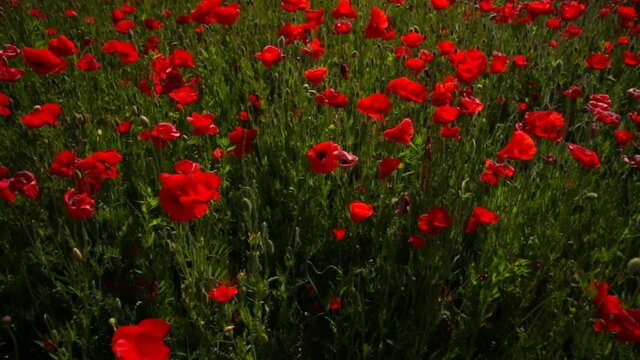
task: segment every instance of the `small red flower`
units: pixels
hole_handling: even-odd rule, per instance
[[[611,61],[607,55],[596,53],[589,55],[585,63],[587,67],[597,70],[603,70],[609,67],[611,63]]]
[[[318,67],[320,68],[310,69],[305,71],[304,74],[305,78],[314,85],[317,86],[324,80],[327,75],[327,68],[325,67]]]
[[[338,229],[339,228],[334,228],[332,231],[336,241],[343,241],[343,240],[347,233],[347,229],[342,228]]]
[[[216,134],[220,131],[214,124],[215,118],[215,114],[206,113],[200,114],[193,112],[191,116],[187,117],[187,121],[195,128],[191,131],[193,135],[212,135]]]
[[[70,219],[77,220],[83,220],[92,217],[95,213],[95,202],[88,193],[79,193],[74,187],[65,193],[64,198],[65,203],[67,210],[67,214]]]
[[[537,151],[537,148],[533,139],[523,131],[518,130],[514,132],[512,137],[505,147],[497,153],[497,155],[502,163],[505,159],[523,160],[526,161],[533,159]]]
[[[465,233],[473,233],[477,231],[480,224],[486,225],[498,222],[500,219],[500,217],[486,208],[476,206],[474,207],[472,216],[469,219],[466,226]]]
[[[408,241],[408,242],[412,248],[417,249],[422,248],[426,245],[427,241],[425,238],[419,235],[411,235]]]
[[[568,148],[573,158],[587,168],[596,168],[600,166],[600,161],[596,152],[590,150],[578,145],[570,143],[567,143]]]
[[[563,139],[565,132],[566,134],[567,126],[564,117],[559,112],[548,110],[550,111],[541,111],[527,112],[525,115],[525,132],[539,137],[546,138],[553,142],[557,142]]]
[[[238,293],[238,289],[235,287],[228,287],[226,284],[222,284],[217,287],[211,290],[208,294],[210,298],[217,302],[223,303],[229,301]]]
[[[249,128],[250,129],[245,129],[239,126],[236,126],[234,131],[229,133],[228,136],[230,142],[236,146],[231,150],[229,152],[239,159],[245,155],[247,155],[251,153],[254,140],[257,135],[257,130]]]
[[[614,133],[616,141],[617,142],[619,147],[623,148],[625,147],[636,139],[636,135],[630,131],[628,130],[615,130]]]
[[[387,15],[384,11],[376,7],[372,7],[371,11],[371,15],[367,24],[365,31],[365,38],[369,39],[372,38],[379,38],[384,40],[388,40],[394,37],[396,33],[396,30],[392,28]]]
[[[409,32],[406,34],[401,36],[400,39],[402,43],[406,46],[410,48],[414,48],[418,47],[422,44],[425,39],[425,36],[416,32]]]
[[[138,137],[139,140],[151,140],[155,147],[159,149],[166,147],[168,141],[177,139],[180,135],[180,133],[173,124],[169,123],[162,122],[157,124],[153,130],[143,130]]]
[[[379,172],[378,179],[383,180],[389,176],[396,170],[400,167],[401,163],[402,162],[398,159],[392,158],[384,158],[379,164]]]
[[[67,67],[67,61],[55,55],[52,51],[45,49],[35,49],[26,47],[22,49],[22,55],[25,63],[35,71],[38,75],[55,74],[64,71]]]
[[[282,56],[281,50],[275,46],[267,45],[262,51],[257,53],[255,56],[261,60],[265,67],[269,68],[273,66],[273,65],[281,60]]]
[[[341,306],[341,298],[337,296],[336,297],[332,297],[329,303],[329,306],[330,310],[335,311],[336,311],[340,310]]]
[[[438,207],[434,207],[429,210],[429,212],[420,216],[418,222],[418,226],[421,232],[428,235],[437,235],[443,230],[451,225],[451,219],[448,213],[445,208]]]
[[[89,53],[84,55],[76,62],[76,67],[84,71],[94,71],[100,69],[103,65],[97,61],[92,54]]]
[[[120,59],[123,64],[127,64],[136,62],[139,58],[139,54],[135,46],[131,43],[125,41],[115,40],[110,40],[102,47],[101,51],[108,54],[113,54],[117,53]]]
[[[363,221],[372,216],[374,212],[374,209],[372,205],[357,200],[351,202],[349,207],[351,220],[356,223]]]
[[[122,135],[126,134],[130,132],[132,127],[132,123],[129,121],[123,121],[119,122],[116,129],[118,133]]]
[[[383,134],[385,139],[389,141],[394,141],[403,144],[407,145],[411,144],[411,140],[414,134],[414,127],[412,121],[408,118],[404,118],[396,127],[385,130]]]
[[[453,122],[457,119],[459,112],[459,108],[446,105],[437,108],[434,112],[432,116],[432,122],[435,123],[445,125],[449,124]]]
[[[142,360],[146,359],[165,360],[169,360],[170,348],[162,341],[170,330],[170,326],[166,321],[159,319],[147,319],[142,321],[137,325],[128,325],[118,327],[112,338],[112,351],[115,355],[117,360]]]

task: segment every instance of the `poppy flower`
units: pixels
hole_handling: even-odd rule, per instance
[[[115,179],[118,177],[117,166],[123,159],[121,154],[117,151],[113,149],[106,149],[108,150],[94,152],[88,157],[79,161],[75,164],[75,168],[84,176],[86,176],[101,180],[110,178]]]
[[[331,17],[335,19],[339,19],[344,18],[353,19],[357,18],[358,15],[355,9],[351,5],[349,0],[341,0],[338,4],[331,12]]]
[[[128,133],[131,131],[132,125],[131,121],[122,121],[118,123],[116,129],[119,134],[123,135]]]
[[[69,178],[72,177],[75,171],[75,166],[80,159],[77,158],[76,153],[68,150],[63,150],[56,155],[50,168],[49,172],[50,174],[65,178]]]
[[[73,55],[78,53],[79,51],[75,44],[64,35],[60,35],[59,37],[52,39],[48,42],[48,49],[52,52],[59,57],[65,57]]]
[[[315,30],[317,30],[319,25],[323,24],[324,22],[324,8],[320,8],[316,10],[311,9],[305,10],[305,21],[308,25],[310,29]]]
[[[561,140],[566,132],[567,128],[566,122],[562,114],[552,110],[548,111],[541,111],[527,112],[524,117],[525,127],[524,131],[530,134],[540,137],[549,139],[552,142],[557,142]]]
[[[630,6],[623,6],[618,7],[616,11],[618,16],[620,20],[620,26],[623,28],[632,28],[634,21],[638,18],[637,12],[635,8]]]
[[[425,39],[425,36],[416,32],[411,31],[400,37],[401,42],[406,46],[410,48],[414,48],[418,47],[422,44]]]
[[[135,46],[131,43],[125,41],[115,40],[111,40],[105,43],[101,49],[102,52],[109,54],[118,54],[120,59],[123,64],[135,63],[139,59],[139,55]]]
[[[488,61],[483,52],[477,49],[471,49],[464,51],[459,51],[455,57],[452,57],[453,53],[449,55],[456,69],[456,77],[461,80],[469,84],[476,80],[479,76],[487,67]]]
[[[446,105],[437,108],[434,112],[432,116],[432,122],[435,123],[445,125],[449,124],[453,122],[457,119],[459,112],[459,108]]]
[[[160,196],[159,194],[161,207],[169,216],[169,220],[182,222],[191,221],[200,218],[205,215],[209,208],[209,202],[212,200],[218,201],[219,197],[218,189],[222,181],[220,177],[213,172],[209,172],[201,171],[199,164],[188,160],[183,160],[176,163],[174,167],[177,174],[161,173],[160,178],[161,185]]]
[[[218,6],[214,7],[213,12],[213,16],[216,22],[222,25],[227,26],[233,25],[237,20],[240,15],[240,6],[237,2],[223,6]]]
[[[22,76],[24,74],[24,70],[16,68],[13,68],[5,64],[4,61],[0,61],[0,82],[15,82],[19,80]]]
[[[30,128],[39,128],[47,124],[52,125],[58,125],[57,120],[61,113],[62,109],[60,105],[52,103],[48,103],[41,106],[37,109],[30,113],[25,115],[21,118],[21,122],[26,126]]]
[[[624,51],[623,56],[623,61],[627,66],[634,67],[640,65],[640,57],[635,53],[628,51]]]
[[[422,104],[426,99],[427,95],[427,91],[426,87],[419,83],[411,80],[405,77],[400,78],[392,79],[387,86],[387,93],[389,92],[393,93],[397,95],[402,99]]]
[[[359,158],[353,154],[345,151],[343,150],[337,150],[339,151],[335,151],[332,155],[335,159],[337,159],[341,168],[351,168],[358,164]]]
[[[389,176],[396,170],[400,167],[401,163],[402,162],[398,159],[392,158],[385,158],[379,162],[379,172],[378,179],[383,180]]]
[[[341,306],[341,299],[339,296],[335,296],[331,298],[329,302],[329,309],[333,311],[337,311],[340,310]]]
[[[600,161],[596,152],[575,144],[567,143],[568,148],[573,158],[577,161],[581,163],[583,167],[588,168],[596,168],[600,166]]]
[[[65,193],[64,198],[65,203],[67,210],[67,215],[70,219],[77,220],[83,220],[92,217],[95,213],[95,202],[88,193],[83,192],[79,193],[74,187]]]
[[[27,65],[33,69],[38,75],[55,74],[64,71],[67,67],[67,61],[55,55],[52,51],[45,49],[35,49],[26,47],[22,49],[22,53],[23,59]]]
[[[567,90],[563,91],[563,96],[576,100],[580,98],[581,97],[583,93],[581,88],[577,86],[573,85],[571,85]]]
[[[319,67],[321,68],[310,69],[305,71],[304,74],[305,78],[314,85],[317,86],[324,80],[327,74],[327,68],[325,67]]]
[[[502,53],[495,51],[494,51],[492,55],[492,59],[489,72],[493,74],[498,74],[506,71],[507,69],[508,64],[509,60],[508,56]]]
[[[195,68],[194,60],[192,55],[189,51],[181,49],[177,49],[173,51],[169,58],[169,62],[173,67],[178,68]]]
[[[8,174],[8,170],[5,166],[0,166],[0,198],[11,203],[13,203],[16,199],[16,194],[19,193],[30,199],[35,199],[39,194],[39,186],[36,178],[30,171],[24,171],[16,172],[11,178],[5,178]]]
[[[180,135],[180,132],[176,129],[174,125],[170,123],[163,122],[157,124],[151,131],[147,130],[143,130],[138,137],[139,140],[151,140],[155,147],[159,149],[166,147],[168,141],[177,139]]]
[[[79,59],[78,59],[75,66],[83,71],[94,71],[100,69],[103,65],[97,61],[92,54],[89,53],[84,55]]]
[[[391,102],[387,96],[381,93],[374,93],[374,94],[359,100],[357,104],[357,110],[362,113],[366,115],[379,121],[383,119],[384,115],[390,111],[391,106]]]
[[[11,99],[7,95],[0,91],[0,116],[6,116],[4,117],[11,115],[11,111],[7,106],[11,103]]]
[[[309,9],[311,5],[310,4],[308,0],[282,0],[281,2],[281,6],[284,10],[288,12],[303,11]]]
[[[336,241],[343,241],[343,240],[347,233],[347,229],[341,228],[334,228],[332,231],[333,234]]]
[[[149,31],[159,30],[162,29],[163,25],[159,20],[152,18],[145,18],[143,22],[145,29]]]
[[[145,319],[137,325],[128,325],[118,327],[112,338],[112,351],[115,355],[117,360],[141,360],[145,359],[164,360],[169,360],[170,350],[163,341],[170,329],[170,325],[165,321],[160,319]]]
[[[636,135],[632,132],[628,130],[615,130],[614,133],[615,138],[617,143],[620,148],[624,148],[625,147],[636,139]]]
[[[427,241],[425,238],[419,235],[411,235],[408,241],[408,242],[412,248],[417,249],[422,248],[426,245]]]
[[[124,19],[119,21],[114,24],[114,29],[118,32],[124,34],[126,34],[135,29],[135,24],[132,20]]]
[[[419,58],[410,58],[405,61],[405,65],[408,69],[413,71],[414,75],[414,76],[418,76],[424,69],[426,65],[425,61]]]
[[[215,118],[215,114],[206,113],[200,114],[193,112],[191,116],[187,117],[187,121],[195,128],[191,131],[193,135],[212,135],[216,134],[220,131],[214,124]]]
[[[178,103],[177,107],[180,109],[191,103],[195,102],[199,99],[199,94],[197,90],[189,86],[185,86],[172,90],[169,94],[170,98]]]
[[[288,45],[293,43],[297,41],[303,41],[305,40],[310,29],[307,24],[295,25],[289,23],[285,23],[278,31],[278,36],[282,36],[286,40],[285,44]]]
[[[451,127],[450,125],[446,125],[440,128],[439,135],[443,138],[453,139],[457,141],[461,140],[462,137],[459,134],[459,133],[461,129],[460,127]]]
[[[640,310],[636,309],[625,309],[618,298],[608,293],[609,285],[605,282],[601,284],[595,279],[592,285],[596,287],[597,292],[593,302],[598,308],[599,318],[593,325],[596,332],[602,332],[615,333],[618,340],[624,342],[629,342],[640,343]]]
[[[307,159],[309,160],[311,172],[318,174],[323,174],[330,173],[338,167],[340,163],[338,159],[334,154],[336,152],[341,150],[340,146],[330,141],[326,141],[316,145],[309,149],[306,155]]]
[[[349,207],[351,220],[356,223],[363,221],[372,216],[374,212],[374,209],[372,205],[357,200],[351,202]]]
[[[484,107],[484,104],[478,99],[472,96],[466,94],[462,94],[464,95],[460,98],[458,106],[460,111],[463,115],[471,115],[479,113]]]
[[[480,180],[485,183],[492,185],[498,185],[500,178],[508,178],[512,177],[515,173],[515,169],[511,165],[504,163],[498,163],[492,160],[488,159],[485,162],[485,169],[481,175]]]
[[[586,9],[585,5],[579,2],[575,1],[564,1],[560,7],[560,19],[567,21],[572,21],[576,20],[582,16],[583,16]]]
[[[477,206],[474,207],[472,216],[469,219],[466,226],[465,231],[467,234],[476,232],[481,224],[486,225],[498,222],[500,219],[500,217],[491,211],[487,209],[482,207]]]
[[[349,102],[348,98],[342,93],[330,88],[327,88],[324,93],[319,93],[315,96],[315,100],[316,104],[321,105],[326,105],[337,108],[343,108],[347,106]]]
[[[412,121],[408,118],[404,118],[396,127],[385,130],[383,134],[385,139],[389,141],[392,141],[407,145],[411,144],[411,140],[414,134],[414,127]]]
[[[252,128],[246,129],[239,126],[236,126],[234,131],[230,132],[228,136],[230,143],[236,146],[228,152],[232,154],[239,159],[246,155],[251,153],[254,140],[257,135],[257,130]]]
[[[369,39],[374,38],[379,38],[383,40],[388,40],[394,37],[396,33],[396,30],[392,28],[387,15],[384,11],[376,7],[372,7],[371,11],[371,15],[365,29],[365,38]]]
[[[342,35],[350,33],[352,29],[352,25],[350,21],[344,20],[339,20],[341,21],[336,21],[333,25],[332,29],[333,33],[338,35]]]
[[[598,53],[594,53],[589,55],[585,62],[586,66],[593,69],[598,70],[603,70],[609,67],[611,63],[611,61],[608,56],[603,54]]]
[[[452,53],[453,53],[456,48],[455,44],[451,41],[447,40],[442,40],[438,42],[436,46],[439,52],[440,56],[446,56]]]
[[[222,284],[217,287],[211,290],[208,294],[209,297],[215,301],[222,303],[230,301],[238,292],[238,289],[235,287],[230,287],[224,284]]]
[[[314,37],[314,39],[308,43],[307,42],[306,47],[300,49],[301,53],[302,53],[308,56],[317,61],[325,53],[325,49],[323,48],[321,43],[318,37]]]
[[[394,51],[394,56],[398,58],[403,57],[410,57],[411,55],[411,51],[408,47],[402,46],[398,46]]]
[[[434,9],[434,10],[439,11],[443,10],[450,6],[450,4],[451,4],[449,0],[431,0],[431,3]]]
[[[263,48],[262,52],[257,52],[256,57],[260,59],[265,67],[269,68],[273,66],[273,65],[281,60],[282,56],[280,49],[274,46],[268,45]]]
[[[524,131],[516,130],[507,145],[497,153],[501,163],[506,159],[523,160],[527,161],[533,159],[537,151],[537,149],[534,140],[527,134]]]
[[[432,208],[425,214],[420,215],[418,222],[418,226],[421,232],[428,235],[436,235],[446,228],[450,227],[451,223],[451,219],[448,213],[445,208],[437,207]]]

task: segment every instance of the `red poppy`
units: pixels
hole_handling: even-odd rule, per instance
[[[483,52],[477,49],[470,49],[465,51],[459,51],[456,55],[452,57],[453,53],[449,55],[456,69],[456,77],[461,80],[469,84],[476,80],[479,76],[487,67],[488,60],[487,59]]]
[[[414,102],[418,103],[422,103],[426,100],[427,94],[427,89],[421,84],[415,81],[413,81],[405,77],[400,78],[392,79],[387,86],[387,93],[389,92],[393,93],[397,95],[401,98],[405,100]]]
[[[608,56],[603,54],[597,53],[593,53],[588,56],[585,63],[587,67],[597,70],[603,70],[609,67],[611,63],[611,61]]]
[[[189,51],[181,49],[176,49],[169,58],[169,62],[173,67],[180,68],[186,67],[187,68],[195,68],[194,60],[192,55]]]
[[[425,39],[425,36],[416,32],[411,31],[413,32],[409,32],[406,34],[401,36],[400,39],[403,44],[410,48],[414,48],[418,47],[422,44]]]
[[[586,168],[596,168],[600,166],[600,161],[596,152],[575,144],[567,143],[568,148],[572,156],[575,160],[579,162]]]
[[[19,80],[22,76],[24,74],[24,70],[16,68],[8,67],[10,66],[5,65],[4,61],[0,61],[0,82],[15,82]]]
[[[500,219],[500,217],[491,211],[485,208],[476,206],[474,207],[472,216],[469,219],[466,226],[465,233],[473,233],[477,231],[480,224],[486,225],[498,222]]]
[[[338,167],[340,163],[338,158],[333,154],[341,150],[340,146],[330,141],[325,141],[314,146],[307,152],[306,156],[309,160],[311,171],[317,174],[323,174],[330,173]]]
[[[398,159],[392,158],[384,158],[379,164],[379,172],[378,179],[383,180],[389,176],[396,170],[400,167],[401,163],[402,162]]]
[[[123,64],[127,64],[136,62],[139,58],[139,55],[135,46],[131,43],[125,41],[115,40],[110,40],[102,47],[101,51],[108,54],[113,54],[117,53],[120,59]]]
[[[333,34],[342,35],[350,33],[352,29],[352,25],[350,21],[342,20],[338,21],[336,21],[333,25],[332,30],[335,33]]]
[[[342,93],[336,91],[336,90],[330,88],[326,89],[324,93],[320,93],[315,96],[315,100],[316,104],[321,105],[327,105],[333,107],[339,108],[343,108],[347,106],[349,102],[348,98]]]
[[[497,153],[501,163],[506,159],[523,160],[527,161],[533,159],[537,151],[537,149],[534,140],[527,134],[523,131],[518,130],[514,132],[512,137],[505,147]]]
[[[515,169],[511,165],[504,163],[497,163],[493,160],[487,159],[485,162],[485,169],[481,175],[480,180],[485,183],[492,185],[498,185],[500,178],[507,178],[512,177],[515,173]]]
[[[316,10],[311,9],[305,10],[305,21],[312,30],[317,30],[319,25],[323,24],[324,22],[324,8],[320,8]]]
[[[628,51],[624,51],[623,56],[623,62],[627,65],[631,67],[635,67],[639,65],[640,65],[640,57],[635,53]]]
[[[263,51],[257,53],[255,56],[261,60],[265,67],[269,68],[273,66],[273,65],[281,60],[282,56],[280,49],[274,46],[268,45],[264,47]]]
[[[458,104],[460,112],[464,115],[471,115],[475,114],[479,112],[483,109],[484,105],[480,100],[472,96],[464,94],[460,99]]]
[[[636,139],[636,135],[632,132],[628,130],[614,130],[614,135],[619,147],[623,148],[625,147]]]
[[[343,241],[343,240],[347,233],[347,229],[342,228],[338,229],[339,228],[334,228],[332,231],[335,239],[337,240],[335,241]]]
[[[76,63],[76,67],[84,71],[94,71],[100,69],[103,65],[97,61],[93,56],[93,55],[89,53],[84,55],[79,59],[78,59]]]
[[[21,118],[21,122],[26,126],[30,128],[39,128],[47,124],[52,125],[58,125],[57,120],[61,113],[62,109],[60,105],[52,103],[48,103],[41,106],[37,109],[30,113],[25,115]]]
[[[496,74],[504,72],[508,69],[507,68],[509,60],[508,56],[502,53],[495,51],[493,51],[491,64],[490,69],[490,73]]]
[[[155,147],[159,149],[166,147],[168,141],[177,139],[180,135],[180,133],[173,124],[169,123],[162,122],[157,124],[154,129],[150,131],[146,129],[142,131],[138,137],[139,140],[151,140]]]
[[[180,109],[191,103],[195,102],[199,99],[199,94],[197,90],[189,86],[185,86],[172,90],[169,95],[172,99],[178,103],[177,107]]]
[[[617,13],[620,20],[620,26],[623,28],[631,28],[638,16],[635,8],[630,6],[623,6],[625,5],[617,7]]]
[[[281,6],[285,11],[290,12],[305,10],[309,9],[311,5],[310,4],[308,0],[282,0],[281,2]]]
[[[310,69],[305,71],[304,74],[305,78],[314,85],[317,86],[324,80],[327,75],[327,68],[325,67],[318,67],[320,68]]]
[[[118,123],[116,129],[119,134],[123,135],[128,133],[131,131],[132,125],[131,121],[122,121]]]
[[[432,122],[435,123],[445,125],[449,124],[453,122],[457,119],[459,112],[459,108],[446,105],[437,108],[434,112],[432,116]]]
[[[437,46],[440,56],[446,56],[452,53],[456,48],[455,44],[451,41],[447,40],[442,40],[437,43]]]
[[[357,200],[351,202],[349,207],[351,220],[355,223],[363,221],[372,216],[374,212],[374,209],[372,205]]]
[[[213,16],[216,22],[222,25],[227,26],[233,25],[237,20],[240,15],[240,5],[237,3],[233,3],[225,6],[216,6],[213,10]]]
[[[236,146],[231,150],[229,152],[239,159],[243,156],[251,153],[254,140],[257,135],[257,130],[249,128],[250,129],[245,129],[239,126],[236,126],[234,131],[229,133],[228,136],[230,142]]]
[[[452,3],[448,0],[431,0],[431,3],[434,9],[434,10],[439,11],[443,10],[450,6],[451,4]]]
[[[376,7],[372,7],[371,11],[371,15],[367,24],[365,31],[365,38],[369,39],[372,38],[379,38],[384,40],[388,40],[394,37],[396,33],[396,30],[392,28],[387,15],[384,12],[384,11]]]
[[[199,114],[194,112],[189,116],[187,117],[187,121],[195,128],[191,131],[193,135],[212,135],[216,134],[220,131],[214,124],[215,118],[214,114],[207,113]]]
[[[424,237],[417,235],[411,235],[408,241],[411,247],[415,249],[422,248],[426,245],[427,241]]]
[[[95,213],[95,201],[91,198],[89,194],[84,192],[79,193],[74,187],[65,193],[64,198],[65,203],[67,210],[67,214],[70,219],[77,220],[83,220],[92,217]]]
[[[49,171],[50,175],[55,175],[61,177],[72,177],[75,170],[75,166],[79,160],[76,155],[76,153],[68,150],[63,150],[55,156],[52,164]]]
[[[11,99],[7,95],[0,91],[0,116],[6,116],[4,117],[11,115],[11,111],[7,106],[11,103]]]
[[[452,127],[449,125],[444,125],[446,126],[442,126],[439,132],[439,135],[443,138],[453,139],[457,141],[461,140],[462,137],[459,134],[459,133],[461,129],[460,127]]]
[[[317,61],[325,53],[325,49],[323,48],[321,43],[317,36],[313,40],[306,44],[306,47],[300,49],[301,53],[302,53],[308,56]]]
[[[562,20],[568,21],[572,21],[582,17],[586,9],[585,5],[579,2],[575,1],[566,1],[561,4],[560,10],[560,16]]]
[[[573,85],[571,85],[568,89],[563,92],[563,96],[576,100],[580,98],[581,97],[583,93],[581,88],[577,86]]]
[[[25,63],[35,71],[39,75],[53,74],[63,72],[67,67],[67,61],[56,56],[52,51],[45,49],[35,49],[26,47],[22,49],[22,55]]]
[[[278,36],[282,36],[286,40],[285,44],[288,45],[293,43],[297,41],[303,41],[305,40],[310,29],[307,24],[295,25],[289,23],[285,23],[278,31]]]
[[[408,118],[404,118],[396,127],[385,130],[383,134],[385,139],[389,141],[394,141],[403,144],[407,145],[411,144],[411,140],[414,134],[414,127],[412,121]]]
[[[593,325],[596,332],[603,332],[614,333],[619,341],[626,342],[640,343],[640,309],[625,309],[618,298],[608,294],[609,285],[605,282],[601,284],[596,280],[592,283],[596,287],[597,292],[593,302],[598,308],[599,318]]]
[[[366,115],[379,121],[383,119],[384,115],[390,111],[391,106],[391,102],[387,96],[381,93],[375,93],[358,101],[357,106],[358,111]]]
[[[420,216],[418,220],[418,226],[421,232],[428,235],[436,235],[446,228],[450,227],[451,223],[451,219],[448,213],[445,208],[435,207],[430,209],[427,213]]]
[[[424,69],[426,65],[425,61],[419,58],[410,58],[405,61],[405,65],[408,69],[413,71],[414,75],[414,76],[418,76]]]
[[[548,111],[541,111],[527,112],[524,117],[525,125],[524,131],[528,133],[539,137],[546,138],[553,142],[557,142],[561,140],[566,132],[567,128],[566,122],[562,114],[552,110]]]
[[[163,341],[170,329],[170,325],[165,321],[160,319],[145,319],[137,325],[128,325],[118,327],[112,338],[112,351],[115,355],[117,360],[142,360],[146,359],[165,360],[169,359],[170,350]]]
[[[60,35],[59,37],[52,39],[48,42],[48,49],[52,52],[59,57],[65,57],[73,55],[78,53],[79,51],[75,44],[64,35]]]
[[[119,21],[114,24],[114,29],[118,32],[124,34],[126,34],[135,29],[135,24],[132,20],[124,19]]]
[[[358,15],[355,9],[351,5],[349,0],[340,0],[337,6],[333,9],[331,13],[331,17],[335,19],[346,18],[353,19],[357,18]]]
[[[191,221],[199,218],[205,215],[209,208],[209,202],[212,200],[218,201],[219,197],[218,189],[222,181],[220,177],[213,172],[209,172],[201,171],[199,164],[188,160],[183,160],[175,163],[175,167],[176,174],[162,173],[160,176],[160,181],[162,185],[159,196],[161,208],[169,215],[169,219],[173,221]]]
[[[411,55],[411,51],[408,47],[402,46],[398,46],[394,51],[394,56],[398,58],[403,57],[410,57]]]
[[[11,178],[5,178],[9,172],[7,168],[3,166],[0,166],[0,198],[11,203],[15,202],[17,193],[20,193],[24,196],[30,199],[35,199],[39,194],[39,186],[36,178],[30,171],[22,171],[15,173]]]
[[[230,301],[238,292],[238,289],[235,287],[230,287],[224,284],[222,284],[217,287],[211,290],[208,294],[209,297],[215,301],[222,303]]]
[[[152,18],[146,18],[148,19],[144,19],[143,23],[145,28],[149,31],[159,30],[162,29],[163,25],[159,20]]]

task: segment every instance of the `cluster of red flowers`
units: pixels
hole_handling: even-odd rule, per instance
[[[19,193],[30,199],[34,199],[38,197],[39,191],[39,186],[36,178],[30,171],[22,171],[14,173],[13,176],[9,177],[9,170],[7,167],[0,165],[0,198],[8,202],[12,203],[16,201],[16,194]]]
[[[603,332],[614,333],[619,341],[640,343],[640,309],[625,309],[618,298],[608,293],[609,286],[606,282],[600,283],[595,279],[593,283],[597,291],[596,295],[593,301],[598,308],[599,318],[593,325],[596,332]]]

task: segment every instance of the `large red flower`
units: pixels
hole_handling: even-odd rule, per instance
[[[372,205],[357,200],[350,203],[350,216],[352,221],[356,223],[363,221],[372,216],[374,212],[374,209]]]
[[[567,143],[568,148],[573,158],[587,168],[596,168],[600,166],[600,161],[596,152],[575,144]]]
[[[48,42],[48,49],[52,52],[59,57],[65,57],[73,55],[78,53],[79,51],[76,45],[69,39],[65,35],[60,35],[59,37],[52,39]]]
[[[414,134],[414,127],[412,121],[408,118],[404,118],[396,127],[385,130],[383,134],[386,140],[398,142],[402,144],[409,145]]]
[[[451,225],[451,219],[448,213],[445,208],[438,207],[434,207],[429,210],[429,212],[420,216],[418,222],[419,229],[424,233],[430,235],[436,235],[446,228]]]
[[[65,193],[64,198],[65,203],[67,210],[67,214],[69,218],[76,220],[81,220],[86,219],[92,217],[95,213],[95,201],[91,198],[89,194],[85,192],[78,192],[74,187]]]
[[[497,153],[498,156],[501,162],[505,159],[524,160],[532,160],[538,150],[533,139],[523,131],[518,130],[514,132],[512,137],[505,147]]]
[[[593,302],[597,306],[599,314],[599,318],[593,325],[596,332],[602,332],[615,333],[618,340],[628,342],[640,343],[640,309],[625,309],[617,297],[608,294],[608,289],[609,285],[605,282],[601,284],[595,279],[593,283],[596,288],[597,292]]]
[[[263,48],[262,52],[257,52],[256,57],[260,59],[265,67],[269,68],[273,66],[273,65],[281,60],[282,56],[281,50],[273,45],[268,45]]]
[[[366,115],[379,121],[383,119],[384,115],[390,111],[391,106],[391,102],[387,96],[381,93],[374,93],[372,95],[359,100],[357,104],[357,110]]]
[[[58,125],[57,120],[61,113],[62,109],[60,105],[53,103],[49,103],[41,106],[37,109],[30,113],[25,115],[21,118],[21,122],[26,126],[30,128],[39,128],[47,124],[50,125]]]
[[[219,129],[215,126],[214,122],[216,118],[214,114],[206,113],[200,114],[193,112],[191,116],[187,117],[187,121],[193,126],[192,135],[213,135],[218,133]]]
[[[401,98],[405,100],[414,102],[418,103],[422,103],[426,100],[427,94],[427,89],[421,84],[415,81],[413,81],[405,77],[401,77],[390,81],[387,87],[387,93],[391,92],[397,95]]]
[[[498,222],[500,219],[500,217],[491,211],[485,208],[476,206],[474,207],[472,216],[468,220],[465,231],[467,233],[473,233],[477,231],[480,224],[486,225]]]
[[[589,55],[585,62],[587,67],[597,70],[603,70],[609,67],[611,63],[611,61],[607,55],[598,53],[594,53]]]
[[[131,43],[125,41],[115,40],[111,40],[106,43],[102,48],[102,52],[109,54],[117,53],[119,56],[122,63],[126,64],[136,62],[139,58],[139,54],[135,46]]]
[[[561,140],[566,132],[567,128],[566,122],[562,114],[555,111],[550,110],[548,111],[541,111],[527,112],[525,115],[525,127],[524,131],[542,138],[546,138],[553,142],[557,142]]]
[[[396,33],[396,30],[392,28],[387,15],[384,12],[384,11],[376,7],[372,7],[371,11],[371,15],[365,30],[365,38],[379,38],[384,40],[388,40],[394,37]]]
[[[340,163],[338,157],[333,154],[341,150],[340,146],[330,141],[326,141],[316,145],[309,149],[306,155],[309,161],[311,170],[313,173],[322,174],[330,173],[338,167]]]
[[[159,319],[147,319],[142,321],[137,325],[132,325],[120,326],[113,335],[112,342],[112,350],[115,355],[117,360],[168,360],[171,349],[162,341],[170,330],[170,326],[166,321]]]
[[[162,208],[169,216],[170,220],[175,221],[190,221],[204,216],[208,210],[210,201],[219,199],[218,189],[222,180],[218,175],[212,172],[207,172],[201,171],[199,164],[188,160],[183,160],[175,163],[175,168],[176,174],[162,173],[160,176],[160,181],[162,186],[160,192],[160,204]]]
[[[52,51],[45,49],[23,48],[21,53],[26,64],[34,70],[38,75],[42,75],[59,73],[65,70],[67,66],[67,61],[55,55]]]

